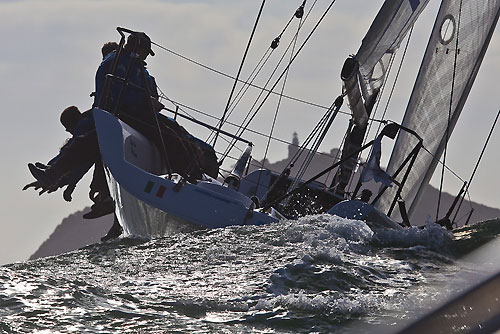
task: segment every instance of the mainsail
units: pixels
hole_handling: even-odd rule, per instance
[[[344,89],[347,96],[355,125],[348,134],[342,152],[343,157],[347,156],[360,148],[366,131],[366,124],[377,95],[385,80],[392,55],[396,52],[405,36],[413,24],[430,0],[386,0],[379,11],[362,43],[360,48],[355,56],[347,59],[342,70],[342,79],[344,83]],[[344,190],[348,183],[358,158],[354,157],[340,167],[332,183],[339,195],[343,195]]]
[[[500,0],[443,0],[440,7],[416,82],[403,120],[402,125],[413,130],[423,138],[424,150],[420,150],[402,192],[402,196],[405,200],[409,215],[414,211],[424,188],[428,183],[447,144],[448,139],[459,117],[478,71],[493,33],[500,13]],[[386,171],[391,175],[395,172],[417,143],[417,138],[407,133],[400,131]],[[394,201],[395,189],[387,189],[376,205],[380,209],[386,212]]]

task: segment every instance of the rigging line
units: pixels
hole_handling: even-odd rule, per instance
[[[328,115],[322,122],[321,126],[318,126],[317,131],[319,135],[315,136],[316,138],[313,144],[307,154],[301,166],[293,183],[290,188],[297,186],[298,182],[303,176],[306,170],[309,166],[312,160],[316,155],[319,148],[338,113],[338,111],[343,101],[343,97],[341,96],[336,98]]]
[[[283,97],[283,95],[288,77],[290,68],[289,67],[286,75],[285,75],[277,104],[276,111],[274,115],[273,121],[266,147],[263,161],[266,159],[272,135],[273,134],[276,122],[277,116],[279,112],[281,104]],[[301,28],[301,25],[302,19],[301,19],[295,35],[293,45],[290,56],[290,62],[292,58],[294,53],[296,44],[298,39],[298,35]]]
[[[272,52],[279,46],[279,41],[284,33],[287,29],[292,21],[296,17],[300,17],[296,15],[300,10],[304,11],[303,10],[306,0],[304,0],[303,4],[295,12],[289,20],[285,27],[279,35],[273,41],[255,68],[249,76],[249,77],[240,89],[236,103],[231,102],[231,111],[226,118],[227,120],[234,111],[236,107],[241,101],[243,97],[251,86],[256,78],[260,73],[271,56]],[[317,0],[316,0],[311,9],[307,14],[304,20],[302,20],[302,16],[300,16],[301,22],[299,25],[299,31],[302,26],[303,21],[307,20],[308,17]],[[250,82],[249,80],[252,75],[259,66],[260,65],[259,69]],[[280,98],[284,98],[283,92],[274,94],[279,94]],[[262,64],[262,60],[267,56],[266,60]],[[285,54],[290,47],[290,43],[285,52]],[[239,94],[244,91],[241,95]],[[296,35],[294,38],[298,37]]]
[[[182,104],[176,102],[167,97],[160,87],[157,87],[160,92],[160,97],[165,99],[172,103],[176,107]],[[289,142],[276,138],[272,137],[273,140],[292,146],[299,148],[299,150],[303,150],[304,146],[300,147]],[[332,155],[325,153],[320,152],[316,154],[330,158],[334,157]],[[249,128],[248,132],[253,132],[257,134],[262,136],[266,136],[265,134],[254,131]],[[260,167],[260,163],[254,163],[250,162],[250,166],[255,167]],[[204,113],[188,106],[183,106],[196,112]],[[187,112],[181,108],[178,109],[183,112],[187,115],[194,118],[194,117]],[[238,160],[238,158],[228,155],[228,159],[229,158],[233,160]],[[207,114],[204,115],[214,118],[216,118],[215,116]],[[279,173],[277,171],[270,168],[267,168],[274,172]],[[226,138],[222,137],[226,142],[230,142]],[[240,152],[244,151],[238,147],[236,147]],[[221,154],[219,151],[215,151],[216,153]],[[229,121],[229,124],[236,126],[236,124],[231,124]],[[327,113],[325,116],[329,115]],[[294,155],[297,156],[297,153]]]
[[[269,59],[271,55],[273,50],[269,47],[254,68],[248,77],[245,81],[250,84],[243,84],[233,100],[231,102],[229,106],[234,110],[236,106],[241,100],[242,98],[251,86],[250,86],[255,80],[262,70],[265,65]],[[227,115],[226,119],[230,116],[231,115]]]
[[[240,90],[233,101],[231,103],[230,107],[231,109],[229,113],[225,119],[223,124],[225,124],[234,111],[241,101],[251,86],[251,85],[254,81],[265,65],[272,54],[272,51],[270,52],[269,53],[270,47],[266,52],[261,59],[261,61],[259,62],[254,70],[259,66],[261,66],[259,70],[257,72],[250,81],[247,78],[247,82],[249,82],[249,84],[245,84],[241,86]],[[213,134],[214,136],[215,131],[212,131],[208,138],[207,139],[207,143],[211,138]],[[261,64],[262,60],[267,56],[267,58],[262,65]],[[249,79],[254,74],[252,73],[249,77]]]
[[[300,173],[298,173],[298,177],[294,180],[293,187],[297,187],[300,179],[302,178],[306,170],[309,166],[313,158],[315,157],[318,150],[326,135],[337,115],[340,107],[338,103],[342,103],[342,98],[338,97],[334,103],[334,108],[332,108],[332,112],[327,122],[323,126],[321,133],[316,139],[311,151],[310,151],[308,156],[304,162],[301,167]]]
[[[316,30],[319,25],[323,20],[330,10],[333,5],[336,1],[337,0],[333,0],[325,11],[311,31],[302,44],[299,48],[297,52],[294,56],[291,61],[277,80],[273,86],[270,91],[274,91],[273,90],[277,85],[283,76],[286,72],[286,71],[291,65],[303,48],[307,42],[308,42],[312,35]],[[245,127],[241,133],[242,134],[246,129],[255,116],[269,96],[270,96],[271,92],[268,92],[268,93],[257,109],[256,111]]]
[[[278,36],[278,38],[281,38],[285,31],[286,31],[293,20],[295,16],[295,13],[294,13],[289,20],[281,32]],[[304,2],[305,4],[305,1]]]
[[[282,100],[282,96],[285,88],[289,73],[289,70],[284,78],[281,90],[276,109],[273,120],[266,147],[263,160],[262,161],[262,170],[264,167],[264,163],[267,157],[268,152],[270,145],[272,134],[273,134],[277,118],[280,108]],[[295,49],[301,27],[302,17],[297,28],[297,33],[295,34],[293,46],[290,55],[290,60],[292,59]],[[261,174],[259,174],[256,190],[260,184]],[[305,0],[304,3],[305,5]]]
[[[159,87],[158,88],[160,92],[161,96],[160,97],[165,99],[170,102],[175,106],[179,106],[188,109],[206,117],[218,120],[219,119],[215,116],[207,113],[193,107],[187,105],[175,100],[169,98],[163,93]],[[256,134],[263,137],[268,137],[268,135],[258,131],[248,128],[247,131],[251,133]],[[284,144],[291,145],[293,144],[288,141],[276,137],[272,137],[273,140]],[[241,125],[229,121],[225,122],[230,125],[235,127],[239,127]],[[384,123],[387,121],[376,119],[368,119],[373,122],[379,122]],[[343,111],[339,111],[339,113],[347,116],[352,114],[349,112]],[[179,108],[187,115],[196,118],[184,110],[185,109]],[[322,154],[329,157],[335,157],[329,154],[323,153],[317,153]],[[331,106],[325,111],[328,112],[333,107]],[[300,146],[295,145],[296,147]],[[321,117],[325,117],[324,115]]]
[[[179,106],[179,110],[182,111],[187,115],[193,118],[196,118],[184,110],[183,108],[189,109],[206,117],[214,119],[218,119],[217,117],[190,106],[184,104],[180,102],[173,100],[169,98],[163,93],[159,87],[158,88],[160,91],[161,95],[160,97],[165,99],[170,102],[175,106]],[[303,150],[303,145],[295,145],[291,142],[280,138],[275,137],[271,137],[271,139],[277,142],[298,148],[299,150]],[[268,137],[268,135],[258,131],[249,128],[247,131],[253,134],[263,137]],[[338,162],[338,154],[339,152],[335,155],[320,152],[318,154],[326,157],[335,158]],[[318,123],[321,123],[328,114],[331,108],[333,108],[333,104],[326,112],[322,117],[322,120]],[[226,123],[232,126],[237,127],[240,125],[229,121],[228,121]],[[372,119],[372,121],[377,122],[386,122],[380,120]],[[311,133],[308,138],[314,135]],[[347,114],[347,112],[343,112],[343,114]],[[318,131],[317,129],[312,131]],[[230,142],[226,140],[228,143]]]
[[[269,78],[266,82],[263,89],[260,92],[250,109],[242,122],[239,126],[239,131],[243,127],[243,123],[246,121],[250,115],[252,111],[257,104],[259,99],[264,93],[265,89],[269,83],[272,79],[273,76],[276,72],[278,68],[285,56],[287,51],[288,51],[289,47],[288,47],[276,66],[275,67]],[[235,105],[233,109],[232,109],[230,114],[232,114],[232,113],[236,107]],[[229,116],[227,116],[225,121],[227,120]]]
[[[298,34],[300,30],[312,11],[313,7],[312,6],[305,18],[299,23],[299,27],[293,39],[291,40],[283,54],[274,68],[268,79],[265,84],[263,89],[262,89],[252,105],[249,110],[247,114],[239,127],[238,131],[241,131],[242,134],[244,130],[243,125],[245,121],[247,121],[262,95],[264,94],[268,85],[279,68],[288,51],[291,47],[295,48],[294,41],[298,39]],[[259,111],[261,106],[266,100],[269,95],[263,99],[262,103],[259,107],[254,113],[247,125],[248,126],[251,121]],[[283,74],[282,74],[274,85],[273,90],[281,78]],[[231,150],[232,145],[229,145],[226,150],[227,152]],[[282,98],[285,95],[281,93]],[[286,67],[284,71],[288,71]]]
[[[326,123],[330,114],[331,114],[331,109],[324,114],[320,120],[315,126],[311,132],[301,146],[300,146],[283,170],[284,171],[288,169],[293,167],[297,162],[304,152],[309,151],[308,146],[313,139],[320,130]],[[331,155],[324,153],[318,153],[324,156],[331,157]],[[295,178],[299,175],[299,172],[297,171]],[[310,153],[306,153],[306,159],[307,155]]]
[[[393,84],[391,88],[391,91],[388,98],[386,105],[384,109],[383,114],[381,119],[384,119],[386,114],[396,86],[402,67],[404,60],[406,56],[410,40],[412,35],[413,29],[414,26],[412,26],[408,34],[408,38],[403,53]],[[379,123],[376,134],[378,135],[380,131],[381,125],[383,123]]]
[[[253,83],[264,67],[265,65],[268,61],[273,52],[272,48],[268,48],[263,56],[259,62],[256,66],[254,70],[249,76],[249,77],[246,82]],[[234,111],[234,110],[248,90],[251,86],[248,84],[246,84],[241,87],[239,92],[229,106],[233,109],[230,111]],[[229,115],[225,118],[228,119]],[[266,58],[265,61],[264,60],[263,62],[264,58]],[[253,74],[253,79],[252,77]]]
[[[466,181],[462,178],[457,174],[449,167],[444,164],[444,162],[439,159],[438,160],[438,164],[440,164],[445,167],[448,172],[449,172],[458,179],[463,182]],[[434,158],[436,158],[436,156],[432,153],[424,146],[421,147],[421,148],[430,155]]]
[[[230,94],[223,114],[221,118],[218,126],[219,130],[220,130],[222,126],[231,102],[236,86],[248,53],[252,41],[263,10],[266,0],[263,0],[257,17],[250,37],[243,57],[235,80]],[[219,131],[217,131],[213,142],[213,146],[215,146],[219,133]]]
[[[468,191],[476,172],[478,168],[490,139],[495,127],[500,115],[500,110],[499,110],[496,116],[492,126],[486,140],[476,164],[467,184],[465,191],[468,195],[469,193]],[[457,213],[460,208],[461,202],[458,208]]]
[[[453,218],[452,222],[455,222],[455,225],[457,220],[456,219],[465,198],[466,195],[468,198],[469,205],[471,209],[471,211],[467,212],[458,220],[460,220],[464,218],[462,217],[474,211],[474,209],[472,205],[472,200],[471,202],[470,194],[467,187],[466,188],[464,192],[464,195],[461,197],[460,202]]]
[[[293,44],[293,39],[289,44],[287,48],[278,62],[264,86],[264,88],[267,87],[273,78],[274,74],[276,73],[280,66],[288,51]],[[259,100],[264,93],[264,90],[261,90],[244,119],[240,125],[238,131],[242,131],[240,132],[243,133],[243,123],[247,121],[255,107],[258,104]],[[259,109],[257,109],[254,113],[254,115],[249,119],[251,120],[258,113]],[[226,150],[229,151],[231,150],[231,146],[230,144]],[[265,97],[264,100],[262,101],[265,101]]]
[[[439,192],[437,207],[436,216],[436,222],[439,218],[439,214],[444,177],[445,171],[444,166],[446,162],[447,153],[447,149],[450,135],[450,131],[451,115],[453,107],[454,89],[455,87],[456,73],[458,58],[459,48],[460,26],[461,22],[462,8],[463,1],[461,0],[460,1],[456,38],[453,70],[450,96],[450,100],[448,112],[448,121],[445,134],[445,143],[443,155],[443,167],[441,171],[441,176]]]
[[[301,156],[307,149],[307,147],[309,144],[324,125],[327,121],[332,109],[333,109],[333,103],[332,106],[329,110],[327,110],[320,120],[315,126],[308,136],[304,142],[299,148],[285,168],[286,169],[296,164],[298,160]],[[319,153],[326,156],[331,157],[331,155],[324,153]]]
[[[236,80],[235,77],[213,68],[191,59],[163,46],[152,41],[151,43],[159,48],[176,56],[180,58],[210,71],[220,75],[229,79]],[[328,109],[328,107],[319,104],[295,97],[287,95],[283,95],[284,98],[300,103],[312,106],[321,109]],[[240,79],[239,78],[237,82],[248,85],[254,88],[263,90],[269,92],[267,89]],[[275,95],[279,95],[278,92],[271,91],[270,93]],[[347,114],[347,112],[343,112]]]
[[[249,118],[252,112],[259,101],[259,100],[264,93],[264,90],[262,90],[257,97],[253,103],[250,109],[242,122],[238,127],[238,133],[240,130],[242,134],[244,130],[241,130],[244,128],[243,125]],[[275,74],[278,69],[278,67],[281,62],[284,58],[286,54],[283,54],[277,66],[276,66],[268,80],[266,81],[265,86],[266,87],[272,79],[273,75]],[[230,151],[233,145],[229,144],[225,151]],[[258,111],[258,110],[253,114],[255,115]],[[253,119],[253,115],[250,119],[250,120]]]
[[[183,104],[179,102],[172,100],[165,96],[165,99],[172,103],[173,105],[177,106],[177,105],[191,110],[202,115],[213,119],[217,119],[218,118],[212,115]],[[301,147],[290,142],[276,137],[272,137],[272,140],[284,144],[291,146],[289,145],[299,148]],[[248,129],[247,131],[254,134],[258,135],[262,137],[268,137],[268,135],[258,131],[252,129]],[[237,127],[240,125],[227,121],[227,125],[228,124],[232,126]],[[192,116],[183,109],[181,107],[179,110],[184,112],[185,114],[194,118],[196,117]],[[325,153],[319,153],[317,154],[323,155],[327,157],[333,157],[332,155]],[[239,150],[242,151],[244,150]]]
[[[157,86],[157,88],[160,92],[160,97],[165,99],[170,102],[175,106],[179,108],[179,111],[181,111],[185,114],[194,119],[196,118],[181,108],[180,109],[179,104],[176,104],[175,101],[174,101],[167,97],[163,91]],[[224,137],[222,137],[224,141],[226,141],[229,145],[230,141]],[[236,148],[242,152],[243,152],[243,150],[239,148]],[[213,116],[211,117],[215,118],[217,117]],[[218,152],[216,153],[221,153],[219,152]]]
[[[333,106],[325,113],[321,119],[316,125],[304,142],[298,149],[280,174],[283,175],[287,169],[292,168],[300,157],[306,150],[309,144],[315,136],[316,134],[326,123],[333,107]],[[271,186],[270,189],[278,182],[277,178]],[[320,155],[325,155],[331,157],[330,155],[320,153]],[[295,179],[296,181],[298,173],[297,173]]]
[[[380,103],[388,80],[384,80],[384,82],[377,97],[376,106],[375,104],[373,116],[377,114]],[[390,58],[388,69],[386,73],[388,78],[391,71],[393,64],[395,60],[395,56],[393,52]],[[373,122],[369,122],[369,125],[367,130],[364,135],[363,144],[363,145],[366,144],[367,140],[373,124]],[[378,125],[377,132],[377,136],[382,123],[379,123]],[[368,156],[370,155],[372,151],[372,146],[368,152]],[[354,176],[354,174],[351,175],[351,181]],[[385,111],[384,110],[383,116],[382,119],[385,115]],[[361,154],[360,157],[362,156]]]
[[[234,80],[234,77],[225,73],[200,63],[184,56],[174,51],[164,47],[152,41],[151,43],[161,49],[165,51],[173,54],[189,62],[191,62],[201,67],[211,71],[224,77]],[[296,97],[291,96],[289,95],[283,94],[283,98],[299,103],[311,106],[320,109],[327,110],[331,108],[317,103],[309,101]],[[247,82],[243,80],[237,80],[239,82],[260,90],[263,90],[271,94],[280,95],[278,92],[271,91],[264,88],[260,86]],[[344,111],[340,110],[339,113],[347,116],[351,115],[351,111]],[[373,121],[377,121],[382,122],[382,120],[373,119],[372,117],[367,120]]]
[[[453,221],[455,225],[457,228],[458,226],[458,222],[462,221],[470,214],[475,210],[472,207],[471,210],[467,211],[460,216],[460,217],[456,218],[455,217]],[[466,226],[465,222],[461,227]],[[466,222],[467,224],[467,221]]]
[[[305,169],[305,165],[310,158],[314,153],[314,148],[316,144],[315,144],[318,140],[317,136],[321,131],[323,129],[327,126],[328,120],[331,116],[333,110],[333,106],[318,123],[310,134],[299,152],[297,152],[293,158],[292,163],[295,165],[302,154],[307,153],[300,167],[297,171],[295,175],[294,180],[290,187],[294,186],[294,184],[298,182],[297,180],[301,178],[302,171]],[[311,144],[311,149],[308,149],[309,144]],[[313,143],[313,140],[316,136],[316,139]]]
[[[316,135],[318,133],[322,133],[316,138],[315,142],[308,151],[304,160],[296,174],[291,185],[289,186],[289,190],[297,188],[297,186],[314,156],[318,154],[317,149],[318,151],[319,146],[336,116],[340,107],[339,103],[339,99],[341,99],[342,95],[335,99],[335,100],[332,104],[330,109],[317,124],[309,136],[306,144],[305,142],[300,151],[296,152],[294,159],[293,164],[295,164],[299,158],[306,150],[306,148],[312,140]],[[286,203],[288,203],[290,199],[286,199]]]

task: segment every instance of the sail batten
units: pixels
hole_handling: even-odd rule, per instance
[[[415,210],[425,186],[429,183],[450,136],[464,106],[494,31],[500,12],[500,0],[443,0],[437,16],[427,48],[403,120],[402,125],[415,131],[422,137],[425,149],[420,152],[411,171],[402,193],[407,205],[410,217]],[[415,145],[417,141],[406,133],[399,133],[387,170],[390,174],[396,170]],[[389,190],[383,195],[377,205],[382,210],[387,210],[394,198],[394,190]],[[458,38],[458,50],[456,47]]]

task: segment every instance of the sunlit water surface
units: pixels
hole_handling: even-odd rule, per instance
[[[15,333],[389,333],[408,321],[414,319],[425,309],[452,293],[463,290],[469,283],[469,274],[484,270],[474,263],[458,261],[459,257],[500,234],[498,220],[451,234],[436,225],[400,231],[388,230],[372,231],[365,223],[326,215],[317,215],[261,227],[245,226],[180,234],[151,241],[127,239],[94,245],[62,255],[0,267],[0,332]]]

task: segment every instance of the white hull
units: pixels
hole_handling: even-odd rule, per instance
[[[386,215],[370,204],[359,200],[346,200],[337,204],[330,209],[327,213],[344,218],[364,221],[372,228],[382,228],[403,229],[403,227]]]
[[[230,188],[223,186],[217,181],[209,178],[196,184],[185,182],[175,175],[169,179],[164,174],[159,152],[147,139],[129,126],[103,110],[94,109],[94,120],[96,125],[101,153],[105,167],[111,194],[115,202],[115,212],[126,235],[130,235],[150,238],[185,230],[201,228],[219,228],[234,225],[262,225],[279,221],[279,215],[271,215],[253,209],[253,202],[246,196]]]

